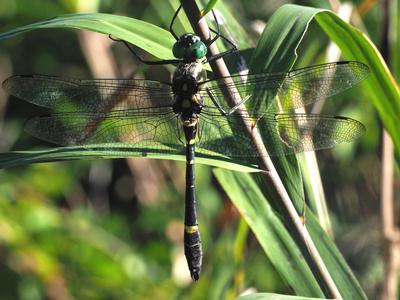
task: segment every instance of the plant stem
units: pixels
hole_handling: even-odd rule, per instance
[[[393,148],[393,144],[389,135],[386,130],[383,130],[382,168],[381,191],[381,212],[382,226],[385,248],[385,274],[380,299],[385,300],[393,300],[398,299],[398,269],[400,266],[399,244],[400,238],[400,231],[396,229],[394,212],[397,211],[394,209],[393,186],[393,170],[394,166],[393,157],[394,153]]]
[[[385,272],[380,299],[385,300],[393,300],[398,299],[398,273],[400,266],[400,230],[396,228],[395,215],[395,209],[393,193],[394,171],[394,148],[393,143],[387,131],[383,128],[382,133],[382,148],[381,193],[381,215],[385,249]],[[387,64],[390,65],[390,43],[389,39],[390,29],[390,0],[384,0],[382,3],[382,9],[383,13],[382,20],[382,29],[381,52]]]
[[[239,115],[245,116],[242,120],[243,127],[256,146],[259,154],[260,166],[266,180],[273,185],[281,203],[298,233],[305,247],[299,248],[306,248],[308,253],[302,254],[310,257],[309,261],[314,265],[311,267],[317,280],[328,297],[332,297],[336,299],[343,299],[320,255],[307,229],[303,224],[273,164],[263,143],[257,128],[250,120],[249,116],[243,106],[239,107]],[[182,0],[181,2],[184,10],[196,34],[204,41],[210,40],[210,32],[206,21],[202,18],[199,10],[194,0]],[[239,95],[234,85],[223,59],[218,59],[210,63],[212,69],[218,78],[223,78],[227,87],[227,99],[233,107],[241,100],[235,95]],[[209,48],[210,55],[215,55],[220,52],[214,42]]]

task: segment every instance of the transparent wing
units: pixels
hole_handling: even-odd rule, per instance
[[[3,83],[3,88],[14,96],[37,105],[50,108],[54,111],[59,112],[64,111],[75,112],[79,111],[90,112],[105,112],[127,108],[136,109],[172,106],[174,99],[170,85],[159,82],[146,80],[104,79],[87,80],[69,79],[40,75],[29,75],[25,76],[17,75],[6,79]]]
[[[257,119],[266,113],[278,112],[285,111],[305,106],[348,89],[363,80],[369,74],[369,68],[364,64],[359,62],[349,61],[347,62],[337,62],[317,65],[291,71],[287,73],[272,73],[256,74],[250,75],[246,78],[239,75],[233,76],[229,78],[233,81],[227,85],[222,79],[208,80],[201,84],[203,89],[200,92],[204,99],[205,105],[211,106],[214,105],[209,96],[205,88],[207,86],[209,90],[222,108],[227,111],[233,106],[227,103],[224,97],[226,88],[234,85],[237,90],[236,96],[240,99],[247,97],[246,106],[250,116]]]
[[[364,126],[359,122],[350,118],[320,115],[292,114],[266,114],[257,124],[259,130],[262,136],[263,142],[267,148],[269,155],[285,155],[307,151],[319,150],[333,147],[344,142],[350,142],[361,136],[365,131]],[[234,158],[247,157],[256,157],[259,155],[253,142],[245,133],[240,118],[244,118],[236,113],[228,117],[219,117],[205,113],[201,115],[200,122],[201,130],[198,145],[199,151],[207,154],[211,154],[217,152]]]
[[[122,144],[127,147],[138,150],[141,149],[141,153],[150,150],[157,150],[164,153],[183,153],[184,145],[179,141],[177,126],[178,119],[171,109],[159,108],[156,112],[154,108],[146,114],[142,112],[139,117],[133,110],[117,111],[109,113],[62,113],[49,116],[34,118],[27,123],[26,130],[35,137],[60,145],[75,145],[88,146],[96,144],[106,144],[111,149]]]
[[[356,120],[350,118],[337,116],[321,115],[293,114],[276,114],[273,121],[260,123],[259,128],[263,132],[264,127],[269,129],[273,126],[275,129],[273,135],[276,134],[279,138],[280,142],[284,145],[284,155],[288,151],[297,153],[301,152],[325,149],[334,147],[342,143],[348,143],[353,141],[361,136],[365,133],[365,129],[364,125]],[[263,134],[264,140],[268,135]],[[282,153],[276,153],[279,155]]]

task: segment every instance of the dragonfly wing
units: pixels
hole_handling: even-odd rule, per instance
[[[199,123],[200,129],[199,136],[199,140],[196,146],[196,151],[208,155],[215,155],[217,154],[235,158],[257,157],[257,153],[255,150],[255,146],[250,138],[244,132],[240,120],[237,116],[230,116],[227,118],[215,115],[201,114]]]
[[[274,132],[278,137],[284,146],[285,155],[287,150],[292,153],[296,153],[308,151],[312,151],[331,148],[340,144],[354,141],[365,133],[365,128],[363,124],[353,119],[345,117],[324,115],[290,114],[276,114],[272,122],[262,122],[258,125],[262,131],[264,126],[269,129],[274,126]]]
[[[56,77],[40,75],[17,75],[6,79],[3,83],[3,88],[14,96],[36,105],[50,108],[56,112],[64,111],[75,112],[79,111],[92,112],[105,112],[127,108],[139,109],[143,108],[169,106],[173,104],[174,100],[173,94],[170,85],[155,81],[135,79],[130,80],[120,79],[100,79],[88,80],[68,79]]]
[[[226,90],[232,87],[236,88],[234,95],[237,99],[246,99],[245,104],[250,116],[255,119],[261,118],[266,112],[270,113],[277,112],[286,111],[305,106],[337,94],[355,85],[364,79],[369,74],[369,68],[363,63],[351,61],[345,62],[337,62],[318,65],[308,67],[291,71],[287,73],[270,73],[254,74],[246,76],[237,75],[226,78],[230,81],[227,85],[225,79],[208,80],[199,85],[204,89],[199,92],[203,97],[205,105],[211,106],[215,104],[210,99],[210,92],[225,111],[229,111],[234,105],[229,103],[225,100]],[[209,92],[205,91],[207,86]]]
[[[258,129],[262,137],[262,143],[266,146],[269,156],[287,155],[307,151],[319,150],[333,147],[341,143],[353,141],[365,132],[364,126],[359,122],[350,118],[319,115],[293,114],[266,114],[257,124]],[[217,153],[235,158],[255,157],[259,156],[255,142],[244,132],[241,118],[247,118],[236,114],[225,117],[204,113],[201,117],[200,127],[202,132],[200,134],[198,145],[203,153],[211,155]]]
[[[230,90],[233,97],[239,102],[245,100],[245,105],[249,110],[251,106],[255,105],[258,103],[270,103],[274,98],[281,84],[286,77],[287,73],[264,73],[266,74],[242,75],[236,75],[224,78],[208,80],[200,84],[201,89],[199,93],[203,99],[204,105],[209,107],[218,106],[226,112],[230,111],[236,104],[227,101],[227,91]],[[258,115],[256,112],[249,115]],[[230,89],[234,87],[234,92]]]
[[[153,109],[148,114],[141,112],[140,115],[130,111],[116,111],[109,113],[63,113],[47,116],[35,118],[29,121],[26,127],[27,131],[34,136],[52,143],[69,146],[78,145],[89,147],[100,144],[111,149],[119,147],[128,147],[133,150],[141,149],[141,153],[151,150],[155,150],[161,153],[183,153],[184,146],[179,140],[177,136],[177,118],[171,109],[158,109],[158,112]]]
[[[354,86],[366,78],[369,72],[369,68],[363,63],[352,61],[346,62],[338,62],[330,63],[294,70],[288,73],[279,90],[274,105],[270,108],[275,111],[285,111],[306,106],[329,97],[340,93]]]

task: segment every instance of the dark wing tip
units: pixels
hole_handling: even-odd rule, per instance
[[[351,68],[353,72],[357,75],[360,81],[364,80],[370,73],[370,69],[368,65],[362,62],[356,61],[345,61],[341,62],[338,63],[342,64],[348,64]]]
[[[334,116],[335,119],[343,120],[345,122],[353,126],[351,128],[352,130],[348,131],[352,133],[350,134],[349,134],[348,138],[346,141],[346,142],[350,142],[361,137],[362,136],[366,133],[366,128],[364,124],[359,121],[356,120],[351,118],[340,116]]]
[[[13,81],[17,78],[21,76],[22,75],[15,75],[11,76],[5,79],[2,83],[2,88],[8,92],[10,91],[10,87]]]
[[[29,78],[32,79],[38,76],[36,75],[28,74],[26,74],[21,75],[13,75],[5,79],[2,83],[2,85],[3,89],[12,94],[12,91],[13,83],[17,82],[21,79],[25,79]]]
[[[61,132],[57,135],[53,135],[49,136],[49,132],[51,135],[51,131],[49,131],[49,128],[52,127],[52,116],[48,114],[32,118],[26,121],[24,125],[24,131],[30,135],[36,138],[47,142],[52,144],[64,146],[72,145],[73,144],[64,140]]]

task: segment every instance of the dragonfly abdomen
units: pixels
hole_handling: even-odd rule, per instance
[[[192,118],[183,121],[183,129],[185,134],[186,144],[186,181],[185,204],[185,218],[184,225],[185,223],[184,236],[184,246],[185,254],[190,272],[193,280],[198,280],[201,272],[202,256],[202,251],[200,234],[198,226],[196,207],[195,186],[194,160],[195,158],[195,140],[197,132],[197,118]]]

